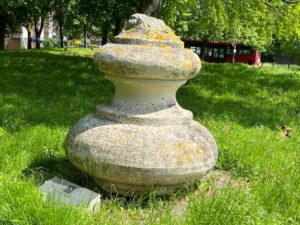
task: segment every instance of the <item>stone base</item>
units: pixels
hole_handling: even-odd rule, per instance
[[[97,183],[104,189],[109,192],[114,192],[127,195],[133,193],[140,194],[149,190],[154,190],[159,194],[167,195],[173,193],[176,189],[185,188],[204,176],[214,167],[217,157],[217,146],[212,136],[207,129],[198,123],[192,120],[192,114],[188,111],[184,110],[177,105],[158,112],[140,115],[121,115],[117,116],[109,112],[104,106],[99,108],[97,113],[88,115],[80,120],[70,131],[65,144],[66,152],[72,164],[81,170],[94,177]],[[173,120],[173,124],[168,119],[164,124],[164,120],[158,118],[172,118],[173,112],[177,112],[176,119]],[[114,119],[114,122],[108,119]]]

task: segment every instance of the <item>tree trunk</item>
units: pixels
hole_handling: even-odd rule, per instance
[[[31,32],[30,27],[26,27],[27,31],[27,37],[28,35],[27,44],[27,49],[32,49],[32,43]]]
[[[86,24],[84,24],[83,29],[84,43],[84,47],[87,47],[87,42],[86,44],[87,36],[87,28]]]
[[[118,15],[115,21],[115,23],[114,36],[118,35],[121,30],[121,23],[122,21],[120,17]]]
[[[143,0],[141,3],[141,13],[143,13],[149,16],[156,17],[154,18],[159,18],[160,16],[160,11],[162,3],[162,0]]]
[[[40,49],[41,45],[40,44],[40,38],[42,31],[44,27],[44,19],[46,18],[41,18],[40,26],[38,29],[38,24],[36,21],[35,26],[36,42],[36,48],[39,49]]]
[[[0,16],[0,50],[4,50],[5,48],[5,26],[6,28],[5,24],[5,20],[4,16]]]
[[[103,45],[107,44],[108,40],[108,36],[110,28],[110,24],[107,20],[104,24],[103,28],[101,29],[103,30],[102,35],[102,45]]]
[[[103,31],[102,36],[102,45],[103,45],[107,44],[108,40],[108,32],[107,31]]]
[[[61,22],[59,25],[60,39],[60,47],[63,48],[64,48],[63,32],[63,25]]]
[[[40,35],[37,28],[36,30],[35,28],[36,40],[36,49],[40,49]]]

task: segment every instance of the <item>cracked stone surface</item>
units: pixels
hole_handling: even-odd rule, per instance
[[[180,107],[176,100],[176,92],[181,85],[199,72],[201,65],[199,58],[192,52],[183,48],[183,44],[180,40],[163,21],[141,14],[133,14],[121,33],[114,38],[114,42],[101,47],[94,56],[94,60],[97,64],[100,70],[106,74],[106,78],[112,81],[116,88],[116,92],[111,102],[97,107],[95,112],[79,120],[70,131],[65,142],[65,150],[72,164],[81,170],[95,178],[98,185],[108,192],[115,192],[126,195],[135,194],[140,194],[153,189],[163,195],[168,195],[179,189],[187,188],[212,170],[217,160],[217,146],[213,137],[205,127],[194,121],[191,112]]]

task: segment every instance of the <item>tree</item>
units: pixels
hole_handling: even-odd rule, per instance
[[[192,11],[189,19],[188,28],[187,32],[183,33],[182,36],[187,38],[198,39],[202,40],[204,43],[202,50],[201,48],[201,53],[200,57],[203,58],[205,52],[204,50],[209,41],[220,39],[224,39],[224,35],[228,24],[226,10],[222,0],[200,0],[195,6]]]
[[[54,19],[58,22],[60,37],[60,45],[62,49],[64,46],[64,38],[63,40],[64,35],[63,28],[65,24],[67,19],[66,19],[69,14],[71,14],[70,9],[70,4],[71,0],[54,0],[54,8],[53,6],[54,14]]]
[[[1,0],[0,3],[0,50],[4,50],[5,46],[5,36],[8,30],[15,31],[17,28],[19,23],[18,16],[16,12],[20,12],[17,9],[23,4],[23,0]]]
[[[125,20],[127,20],[130,15],[137,11],[139,5],[138,1],[132,0],[125,1],[121,0],[79,0],[78,5],[78,11],[81,16],[85,19],[84,23],[88,28],[97,27],[98,33],[100,33],[102,40],[102,44],[106,44],[110,35],[115,35],[119,33],[123,24]]]
[[[260,0],[247,1],[245,0],[241,0],[237,1],[227,1],[225,5],[225,10],[227,17],[227,26],[224,35],[224,40],[228,40],[234,42],[238,41],[243,43],[254,47],[259,50],[265,50],[272,42],[274,30],[272,17],[268,17],[265,15],[270,15],[270,11],[268,7]]]
[[[67,11],[64,12],[64,15],[63,32],[68,38],[72,38],[77,37],[82,35],[82,24],[84,21],[85,15],[81,15],[81,12],[79,8],[79,0],[71,0],[68,2],[68,6]]]
[[[274,44],[274,40],[288,40],[293,37],[293,40],[296,40],[295,33],[299,28],[299,1],[285,0],[254,0],[250,1],[246,0],[164,0],[162,6],[162,17],[170,27],[174,29],[177,34],[184,38],[191,39],[199,39],[206,43],[210,41],[228,41],[233,43],[236,41],[252,46],[261,51],[269,50]]]
[[[277,45],[273,45],[271,49],[274,53],[278,53],[285,54],[291,56],[300,62],[300,52],[299,48],[300,44],[300,1],[283,1],[277,0],[272,3],[269,7],[273,9],[274,13],[278,18],[275,23],[275,28],[277,32],[274,35],[274,42]]]
[[[29,8],[31,20],[34,27],[35,34],[36,38],[36,48],[40,49],[40,38],[42,31],[44,27],[44,23],[46,18],[53,10],[54,4],[54,0],[25,0],[27,4],[28,9]]]
[[[18,15],[19,20],[21,25],[26,28],[27,32],[27,38],[28,36],[27,43],[27,49],[31,49],[32,47],[32,33],[31,35],[32,27],[32,8],[29,6],[28,6],[27,2],[23,2],[25,3],[21,5],[22,6],[17,9],[19,9],[17,13]]]
[[[164,0],[162,3],[161,14],[161,18],[165,21],[168,26],[172,27],[177,34],[183,36],[187,33],[189,26],[188,27],[192,14],[193,11],[194,13],[194,8],[197,7],[198,0]]]

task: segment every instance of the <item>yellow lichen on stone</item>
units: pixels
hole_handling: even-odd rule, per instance
[[[99,48],[98,47],[97,52],[101,54],[102,52],[103,54],[104,50],[103,48]]]
[[[184,67],[188,70],[189,70],[189,71],[193,69],[194,65],[193,64],[190,60],[188,60],[185,58],[183,62]]]
[[[166,152],[167,150],[167,145],[165,143],[161,143],[161,145],[159,146],[161,146],[160,150],[163,152]]]
[[[172,31],[171,29],[167,29],[167,30],[163,32],[158,30],[151,29],[150,27],[146,26],[139,26],[141,27],[136,27],[126,30],[122,32],[117,36],[115,37],[119,40],[126,39],[140,40],[159,41],[171,43],[183,43],[180,39],[180,38],[175,35]]]
[[[149,30],[151,31],[148,32],[148,36],[147,34],[146,39],[155,40],[157,40],[162,41],[166,39],[163,35],[157,32]]]
[[[186,148],[186,144],[181,140],[181,142],[180,140],[178,144],[181,149],[185,149]]]
[[[190,145],[192,144],[188,144],[181,140],[175,144],[173,144],[173,150],[175,150],[177,152],[176,157],[176,161],[178,165],[180,164],[184,164],[184,163],[193,161],[195,158],[195,153],[196,155],[195,149]]]
[[[132,139],[134,137],[133,134],[129,133],[128,135],[127,133],[127,138]]]
[[[116,37],[120,37],[128,39],[134,38],[136,37],[136,33],[134,28],[133,28],[129,30],[128,30],[125,32],[123,32]]]
[[[204,160],[204,155],[203,150],[199,144],[197,144],[197,148],[196,149],[198,153],[200,159],[203,160]]]
[[[178,165],[193,161],[193,160],[197,160],[198,156],[201,161],[205,160],[204,152],[203,151],[202,147],[198,144],[188,144],[181,140],[174,144],[173,145],[173,150],[176,151],[176,162]]]
[[[118,52],[122,52],[123,53],[124,52],[124,48],[119,47],[115,47],[111,49],[113,50],[112,51]]]

